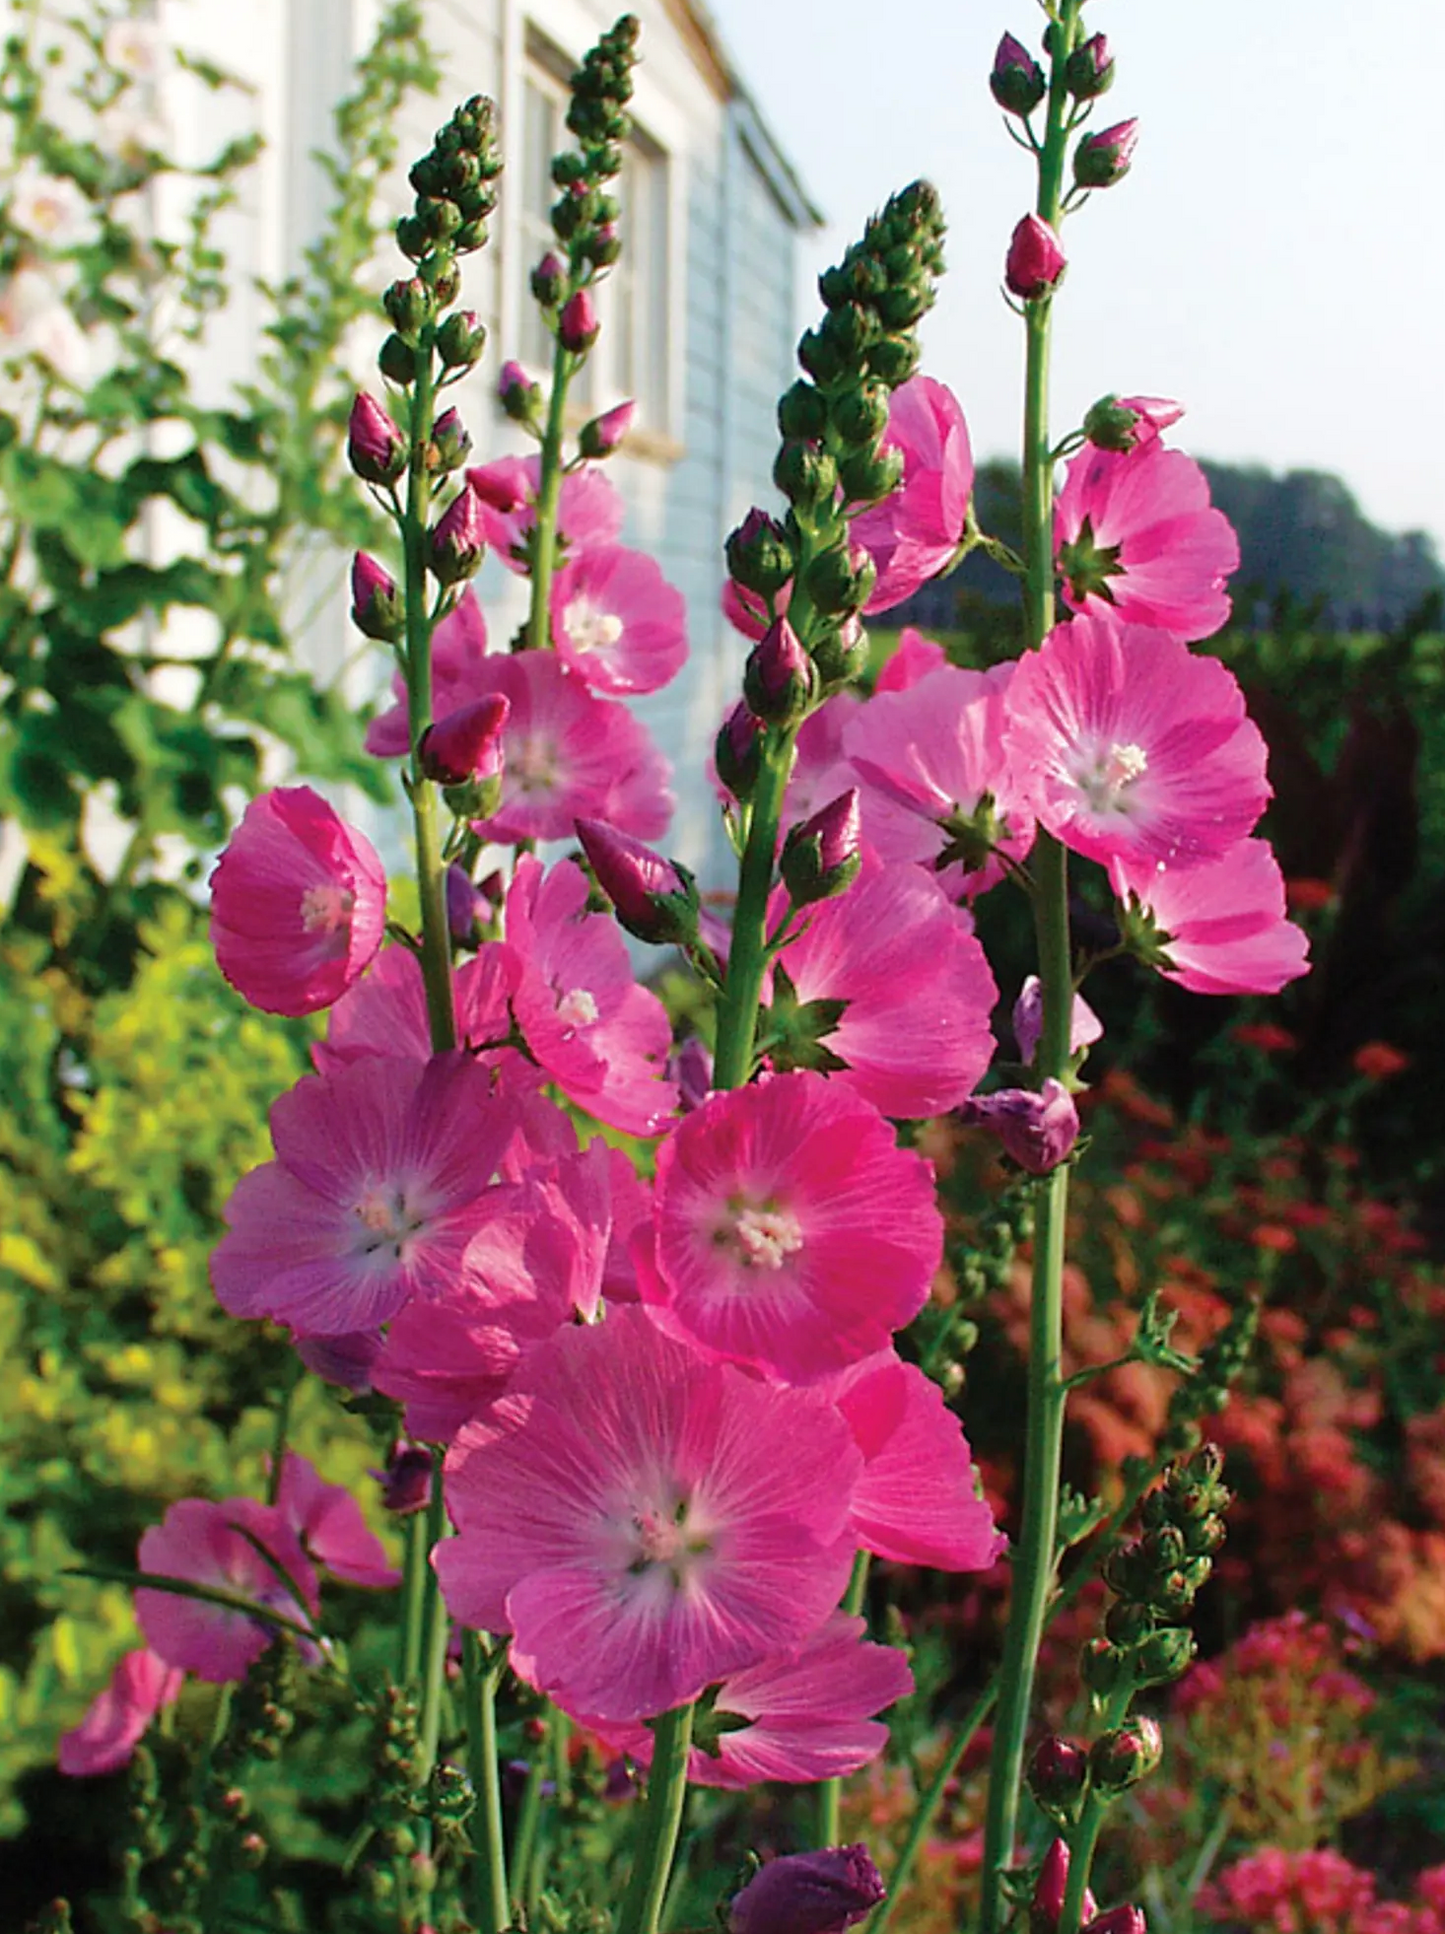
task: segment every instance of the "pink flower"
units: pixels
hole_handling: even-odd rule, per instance
[[[407,1057],[423,1063],[431,1054],[423,975],[417,957],[405,946],[390,946],[382,950],[370,971],[332,1008],[325,1040],[312,1044],[312,1058],[318,1072],[325,1074],[362,1059],[378,1055]],[[459,1043],[485,1066],[498,1066],[511,1051],[498,1047],[510,1033],[510,998],[521,975],[521,962],[513,949],[487,942],[452,977]]]
[[[865,1846],[860,1844],[785,1856],[766,1863],[730,1903],[727,1934],[838,1934],[862,1919],[886,1897],[885,1885]]]
[[[308,1625],[319,1604],[314,1570],[282,1512],[245,1497],[215,1503],[191,1497],[170,1506],[161,1525],[148,1528],[138,1544],[140,1570],[232,1593],[301,1625]],[[168,1664],[213,1683],[240,1680],[275,1637],[278,1628],[245,1612],[155,1588],[139,1587],[135,1594],[135,1615],[150,1648]]]
[[[1040,649],[1019,660],[1006,698],[1008,757],[1027,787],[1036,818],[1066,847],[1107,864],[1116,858],[1135,864],[1191,865],[1219,855],[1250,831],[1269,798],[1264,740],[1245,712],[1244,698],[1233,675],[1215,659],[1196,656],[1172,633],[1085,616],[1055,627]]]
[[[880,1349],[922,1306],[941,1255],[942,1226],[934,1200],[932,1170],[921,1156],[898,1149],[891,1128],[869,1104],[816,1072],[797,1072],[733,1092],[715,1094],[682,1122],[658,1151],[656,1276],[642,1275],[642,1297],[666,1310],[668,1321],[718,1353],[770,1369],[787,1381],[810,1383]]]
[[[847,1420],[866,1464],[854,1492],[850,1517],[850,1534],[860,1546],[892,1561],[960,1572],[986,1570],[1008,1545],[981,1494],[981,1483],[958,1418],[947,1407],[938,1386],[914,1365],[903,1363],[891,1349],[845,1373],[829,1394]]]
[[[308,1555],[333,1577],[361,1586],[387,1589],[400,1583],[401,1573],[388,1562],[386,1552],[377,1536],[367,1527],[357,1500],[343,1486],[326,1483],[308,1461],[290,1450],[284,1454],[276,1503],[278,1510],[300,1540]]]
[[[1031,1174],[1046,1174],[1067,1158],[1076,1143],[1080,1126],[1076,1103],[1062,1083],[1050,1076],[1040,1091],[1013,1088],[999,1090],[985,1097],[974,1097],[961,1104],[957,1117],[964,1126],[981,1126],[996,1134],[1011,1158]]]
[[[1303,931],[1287,919],[1284,882],[1267,841],[1247,838],[1214,860],[1187,869],[1114,861],[1109,869],[1112,888],[1126,906],[1125,925],[1139,936],[1141,955],[1167,977],[1194,992],[1216,994],[1272,994],[1308,970],[1308,939]]]
[[[156,1712],[175,1701],[185,1678],[182,1670],[169,1665],[150,1649],[136,1649],[122,1656],[108,1686],[95,1698],[81,1723],[61,1736],[58,1755],[59,1771],[71,1777],[101,1775],[127,1765]]]
[[[803,1395],[766,1385],[662,1335],[642,1310],[623,1308],[597,1326],[569,1326],[530,1355],[523,1375],[486,1424],[469,1424],[447,1457],[447,1502],[459,1535],[439,1545],[433,1557],[449,1609],[464,1624],[511,1633],[527,1677],[569,1709],[616,1721],[649,1717],[685,1702],[730,1673],[803,1643],[837,1603],[851,1558],[840,1536],[859,1460],[840,1417]]]
[[[484,694],[488,645],[484,616],[473,590],[468,588],[455,609],[437,627],[432,639],[432,718],[438,722]],[[369,724],[364,742],[366,751],[377,757],[404,757],[410,750],[407,692],[404,675],[399,671],[393,675],[392,688],[396,704]]]
[[[361,833],[350,827],[309,787],[275,789],[251,802],[212,874],[211,937],[222,974],[255,1008],[296,1017],[330,1005],[362,974],[380,947],[385,925],[386,874],[379,856]]]
[[[876,692],[902,691],[910,688],[930,673],[947,665],[949,661],[943,646],[927,638],[914,627],[905,625],[899,636],[898,644],[879,672],[874,688]]]
[[[1071,461],[1055,510],[1055,552],[1067,604],[1094,617],[1112,613],[1120,622],[1156,626],[1191,641],[1209,637],[1227,621],[1231,607],[1224,583],[1240,562],[1237,538],[1225,515],[1210,504],[1208,483],[1198,465],[1183,452],[1166,448],[1157,437],[1124,454],[1088,446]]]
[[[1008,663],[986,673],[947,666],[927,675],[906,689],[877,695],[844,725],[843,749],[862,791],[864,837],[886,862],[921,862],[973,895],[1002,878],[1006,860],[1022,860],[1032,844],[1034,823],[1025,792],[1005,754],[1006,697],[1017,666]]]
[[[670,683],[687,657],[686,602],[649,555],[615,546],[589,550],[564,567],[554,580],[551,602],[551,633],[559,656],[596,691],[614,695],[651,693]]]
[[[303,1334],[335,1335],[368,1329],[393,1317],[414,1295],[441,1296],[466,1273],[465,1247],[486,1214],[486,1194],[513,1134],[516,1120],[507,1106],[493,1098],[488,1073],[458,1052],[420,1064],[404,1058],[369,1057],[324,1076],[305,1077],[271,1108],[271,1130],[277,1158],[241,1178],[226,1207],[229,1231],[212,1254],[211,1277],[221,1304],[238,1317],[273,1317]]]
[[[949,565],[962,538],[973,487],[974,467],[967,427],[960,405],[945,384],[919,374],[893,392],[883,447],[901,450],[904,460],[903,482],[891,496],[852,520],[851,536],[871,553],[879,574],[864,610],[871,613],[889,610]]]
[[[1119,397],[1111,394],[1100,399],[1086,413],[1083,426],[1087,440],[1098,449],[1126,453],[1153,443],[1163,431],[1179,420],[1184,413],[1184,406],[1173,400],[1143,396]]]
[[[525,573],[528,568],[528,540],[535,523],[536,494],[540,478],[540,457],[534,455],[505,458],[467,471],[467,480],[481,499],[483,524],[488,544],[511,570]],[[615,542],[621,531],[624,514],[623,499],[602,471],[588,464],[564,477],[561,488],[558,535],[568,558]]]
[[[865,851],[862,872],[845,897],[816,905],[809,922],[779,957],[770,1020],[774,1028],[789,1027],[793,1043],[774,1054],[775,1066],[831,1066],[842,1061],[832,1079],[894,1119],[920,1118],[944,1113],[970,1094],[992,1060],[994,1043],[988,1020],[998,992],[967,915],[956,908],[921,868],[886,866],[870,851]]]
[[[356,1394],[364,1394],[372,1388],[371,1373],[382,1344],[382,1331],[378,1328],[330,1337],[293,1337],[292,1341],[298,1357],[306,1369],[325,1381]]]
[[[708,1751],[694,1744],[687,1769],[690,1784],[739,1789],[764,1781],[811,1782],[851,1774],[879,1754],[887,1743],[887,1727],[872,1716],[910,1693],[914,1680],[904,1656],[893,1648],[865,1641],[865,1620],[835,1611],[799,1650],[731,1674],[718,1686],[711,1712],[748,1723],[719,1733]],[[653,1736],[644,1726],[621,1728],[603,1722],[598,1727],[607,1743],[645,1768],[651,1765]]]
[[[610,1125],[641,1136],[658,1134],[676,1110],[676,1088],[664,1076],[672,1029],[657,997],[635,983],[625,943],[608,916],[587,913],[588,884],[580,868],[566,860],[545,873],[537,859],[525,855],[518,863],[506,903],[506,938],[524,964],[512,1005],[531,1054],[574,1103]]]
[[[755,641],[760,640],[774,619],[767,599],[730,578],[725,580],[720,599],[721,610],[730,624],[744,636]],[[790,581],[774,594],[772,602],[777,616],[786,615],[791,592]]]

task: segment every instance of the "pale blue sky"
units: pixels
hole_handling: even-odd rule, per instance
[[[1431,0],[1246,0],[1090,0],[1085,20],[1108,35],[1119,71],[1092,125],[1138,116],[1142,132],[1132,174],[1067,224],[1070,275],[1057,307],[1055,420],[1060,429],[1105,390],[1173,395],[1189,406],[1174,438],[1200,456],[1338,471],[1386,529],[1427,528],[1445,556],[1445,221],[1440,210],[1445,139],[1437,80],[1445,68],[1445,4]],[[1007,235],[1032,194],[1032,160],[1008,141],[985,85],[994,47],[1005,28],[1036,47],[1045,16],[1026,0],[708,0],[715,20],[756,100],[830,222],[812,266],[825,265],[891,189],[921,173],[937,181],[950,218],[949,273],[925,334],[926,366],[959,392],[981,455],[1015,449],[1021,330],[997,293]]]

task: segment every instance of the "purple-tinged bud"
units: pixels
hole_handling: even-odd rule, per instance
[[[719,781],[739,802],[746,802],[751,796],[760,772],[761,752],[759,741],[760,723],[745,701],[740,700],[726,719],[715,740],[714,760]]]
[[[862,1919],[887,1896],[885,1885],[866,1847],[860,1844],[785,1856],[767,1863],[733,1899],[728,1909],[727,1934],[839,1934]]]
[[[433,428],[431,446],[436,468],[445,473],[454,470],[464,462],[471,451],[471,439],[455,407],[446,410],[437,420]]]
[[[533,423],[544,399],[541,385],[530,378],[522,365],[512,359],[503,364],[498,381],[497,394],[505,414],[514,421],[524,424]]]
[[[794,574],[795,562],[792,546],[782,526],[760,508],[753,507],[725,541],[725,554],[730,576],[738,584],[764,598],[776,595]]]
[[[780,873],[795,907],[839,896],[851,886],[861,867],[861,815],[858,789],[852,788],[823,807],[800,826],[792,827],[785,840],[780,859]]]
[[[565,291],[567,278],[564,265],[556,254],[549,252],[532,272],[530,280],[531,291],[537,302],[545,309],[555,308],[561,301]]]
[[[1056,1934],[1065,1899],[1071,1856],[1068,1844],[1061,1838],[1053,1841],[1044,1859],[1030,1906],[1030,1934]],[[1081,1904],[1081,1919],[1090,1920],[1097,1912],[1097,1904],[1091,1890],[1086,1888]]]
[[[385,1472],[377,1474],[382,1484],[382,1508],[397,1515],[409,1515],[421,1509],[428,1503],[431,1489],[432,1456],[424,1445],[410,1443],[403,1440],[394,1445],[389,1455]]]
[[[461,946],[471,947],[476,944],[479,926],[490,914],[490,903],[460,864],[454,863],[448,867],[445,879],[445,892],[448,927],[453,939]]]
[[[713,1056],[699,1036],[688,1037],[669,1059],[668,1075],[678,1086],[680,1112],[691,1112],[702,1106],[712,1091],[713,1073]]]
[[[355,474],[365,481],[387,486],[398,478],[406,467],[407,447],[401,432],[386,410],[366,392],[359,392],[353,404],[348,423],[348,459]]]
[[[1184,406],[1170,399],[1147,397],[1120,397],[1109,395],[1096,402],[1085,415],[1083,426],[1085,437],[1097,448],[1126,454],[1136,448],[1148,445],[1183,415]]]
[[[485,347],[487,332],[482,320],[473,310],[459,310],[449,314],[436,332],[436,348],[443,364],[447,369],[464,369],[473,366],[480,358]]]
[[[621,446],[629,432],[636,414],[636,402],[627,400],[584,424],[578,436],[578,447],[581,455],[588,460],[599,460],[610,456]]]
[[[1131,1903],[1113,1908],[1091,1919],[1082,1930],[1082,1934],[1147,1934],[1147,1920],[1143,1910]]]
[[[1044,71],[1024,47],[1011,33],[1005,33],[998,45],[989,84],[994,99],[1003,110],[1017,116],[1026,116],[1039,104],[1046,90]]]
[[[470,578],[479,567],[486,543],[479,499],[469,484],[464,484],[429,535],[428,554],[429,567],[440,584],[448,585]]]
[[[1105,34],[1096,33],[1073,50],[1065,65],[1065,84],[1072,97],[1081,102],[1095,99],[1107,91],[1115,78],[1115,62],[1109,52]]]
[[[1088,1759],[1086,1750],[1076,1742],[1050,1734],[1040,1742],[1031,1759],[1027,1776],[1030,1791],[1042,1810],[1054,1817],[1070,1818],[1083,1794],[1088,1776]]]
[[[1012,1159],[1031,1174],[1047,1174],[1068,1157],[1077,1139],[1080,1125],[1073,1097],[1059,1081],[1049,1077],[1041,1092],[1024,1089],[1001,1090],[986,1097],[975,1097],[961,1104],[957,1117],[964,1126],[981,1126],[995,1133]]]
[[[1042,985],[1037,975],[1029,975],[1024,982],[1012,1012],[1012,1024],[1021,1062],[1031,1063],[1042,1034],[1043,1010]],[[1075,994],[1072,1005],[1070,1052],[1075,1055],[1101,1038],[1104,1031],[1102,1023],[1081,996]]]
[[[434,317],[436,304],[432,290],[418,277],[408,277],[392,283],[384,293],[383,305],[395,332],[409,345],[415,345],[422,330]]]
[[[1138,121],[1130,119],[1085,138],[1075,150],[1073,171],[1076,185],[1084,189],[1101,189],[1114,185],[1129,172],[1138,137]]]
[[[836,629],[825,632],[816,644],[812,656],[821,681],[827,689],[853,683],[868,666],[869,646],[866,632],[858,615],[854,613],[847,617]]]
[[[620,233],[615,223],[607,221],[594,229],[581,240],[580,249],[583,256],[597,268],[604,268],[613,264],[619,259],[622,247]]]
[[[474,781],[499,777],[503,767],[503,733],[510,711],[510,701],[502,694],[489,694],[450,712],[426,728],[419,746],[420,764],[425,777],[446,787],[459,787]]]
[[[690,942],[698,936],[698,897],[691,875],[639,841],[598,820],[580,818],[575,821],[577,834],[600,888],[612,902],[619,924],[640,940],[659,945]]]
[[[1163,1740],[1159,1724],[1149,1716],[1135,1716],[1122,1726],[1101,1734],[1094,1742],[1088,1759],[1093,1786],[1106,1795],[1121,1793],[1155,1770],[1162,1760]]]
[[[367,637],[384,642],[393,642],[400,636],[404,620],[404,613],[396,582],[374,558],[363,552],[357,552],[354,557],[351,574],[352,608],[351,616],[358,629]]]
[[[1018,223],[1011,238],[1005,265],[1005,280],[1008,291],[1024,300],[1038,300],[1056,287],[1066,269],[1066,257],[1054,229],[1035,215],[1029,213]]]
[[[571,296],[563,308],[558,323],[558,336],[563,348],[573,354],[584,354],[597,339],[600,328],[590,290],[584,287]]]
[[[746,660],[743,689],[747,704],[759,720],[790,725],[803,716],[817,692],[817,672],[787,618],[778,618],[769,626]]]

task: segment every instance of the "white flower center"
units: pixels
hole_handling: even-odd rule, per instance
[[[1077,774],[1077,780],[1091,807],[1100,812],[1127,811],[1129,807],[1128,791],[1148,771],[1148,758],[1144,749],[1135,743],[1114,743],[1095,751],[1092,763],[1086,763]]]
[[[650,1499],[633,1507],[620,1530],[620,1553],[627,1576],[636,1583],[631,1589],[649,1594],[686,1591],[714,1553],[710,1530],[686,1498],[669,1507]]]
[[[748,1207],[741,1208],[734,1216],[733,1228],[742,1261],[750,1267],[775,1271],[781,1269],[786,1258],[803,1247],[802,1229],[796,1216],[784,1209]]]
[[[588,989],[578,987],[571,990],[559,998],[556,1009],[558,1019],[565,1027],[574,1028],[589,1026],[599,1019],[599,1009],[594,996]]]
[[[308,886],[302,897],[300,910],[304,931],[309,935],[327,937],[343,932],[348,925],[355,906],[355,893],[333,881]]]
[[[551,793],[560,782],[556,749],[547,738],[539,736],[529,736],[518,740],[514,746],[509,744],[506,766],[508,776],[522,793]]]
[[[402,1261],[408,1240],[425,1227],[425,1216],[409,1204],[403,1188],[392,1184],[370,1186],[355,1205],[354,1212],[360,1226],[359,1253],[372,1257],[391,1249],[396,1261]]]
[[[565,610],[563,622],[573,647],[579,652],[601,651],[615,646],[622,637],[624,626],[620,616],[603,609],[584,596],[578,596],[569,603]]]

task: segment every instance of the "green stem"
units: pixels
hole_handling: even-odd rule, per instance
[[[751,806],[747,839],[742,860],[732,938],[717,1025],[714,1084],[719,1090],[743,1086],[751,1076],[760,998],[767,964],[766,933],[767,908],[772,886],[783,800],[793,761],[794,730],[770,726],[763,736],[761,766]]]
[[[510,1862],[511,1883],[514,1891],[513,1908],[519,1921],[526,1914],[531,1886],[531,1873],[541,1812],[545,1767],[539,1757],[530,1766],[519,1809]]]
[[[1089,1884],[1099,1837],[1110,1802],[1091,1784],[1087,1791],[1077,1822],[1067,1834],[1070,1858],[1064,1898],[1056,1934],[1077,1934],[1082,1924],[1084,1896]],[[1127,1715],[1135,1690],[1131,1682],[1117,1689],[1108,1699],[1099,1732],[1107,1732],[1120,1725]]]
[[[820,1782],[818,1794],[818,1845],[825,1848],[839,1845],[841,1836],[840,1822],[842,1777],[834,1777]],[[855,1556],[849,1583],[840,1608],[848,1617],[857,1617],[862,1611],[865,1600],[871,1557],[867,1550],[859,1550]]]
[[[399,1653],[399,1679],[403,1686],[417,1685],[420,1677],[422,1607],[427,1570],[426,1513],[417,1510],[408,1518],[406,1526],[402,1610],[403,1614]]]
[[[559,338],[555,347],[551,393],[540,453],[540,467],[531,561],[531,595],[525,645],[531,651],[551,648],[550,601],[557,551],[557,521],[564,470],[562,455],[565,408],[570,381],[583,360],[565,349]]]
[[[267,1480],[266,1503],[273,1507],[277,1504],[280,1491],[294,1394],[300,1375],[300,1360],[293,1357],[292,1365],[277,1401],[273,1430],[270,1463]]]
[[[423,1790],[435,1766],[440,1728],[441,1699],[450,1622],[441,1598],[439,1579],[434,1565],[425,1562],[421,1628],[422,1701],[419,1728],[420,1753],[417,1786]],[[431,1495],[426,1516],[425,1552],[432,1553],[447,1531],[441,1457],[434,1464]]]
[[[471,1909],[481,1934],[501,1934],[510,1922],[496,1727],[495,1696],[505,1662],[500,1647],[494,1664],[485,1659],[480,1634],[463,1630],[463,1671],[469,1772],[476,1799],[470,1829],[473,1848],[471,1875]]]
[[[694,1708],[689,1704],[664,1714],[654,1722],[654,1745],[640,1845],[619,1916],[618,1934],[659,1934],[660,1920],[685,1805]]]
[[[977,1733],[988,1717],[997,1697],[998,1684],[996,1679],[982,1692],[955,1735],[954,1739],[935,1772],[910,1824],[909,1833],[888,1877],[886,1895],[868,1924],[867,1934],[884,1934],[900,1897],[910,1878],[916,1858],[937,1814],[947,1787]]]

